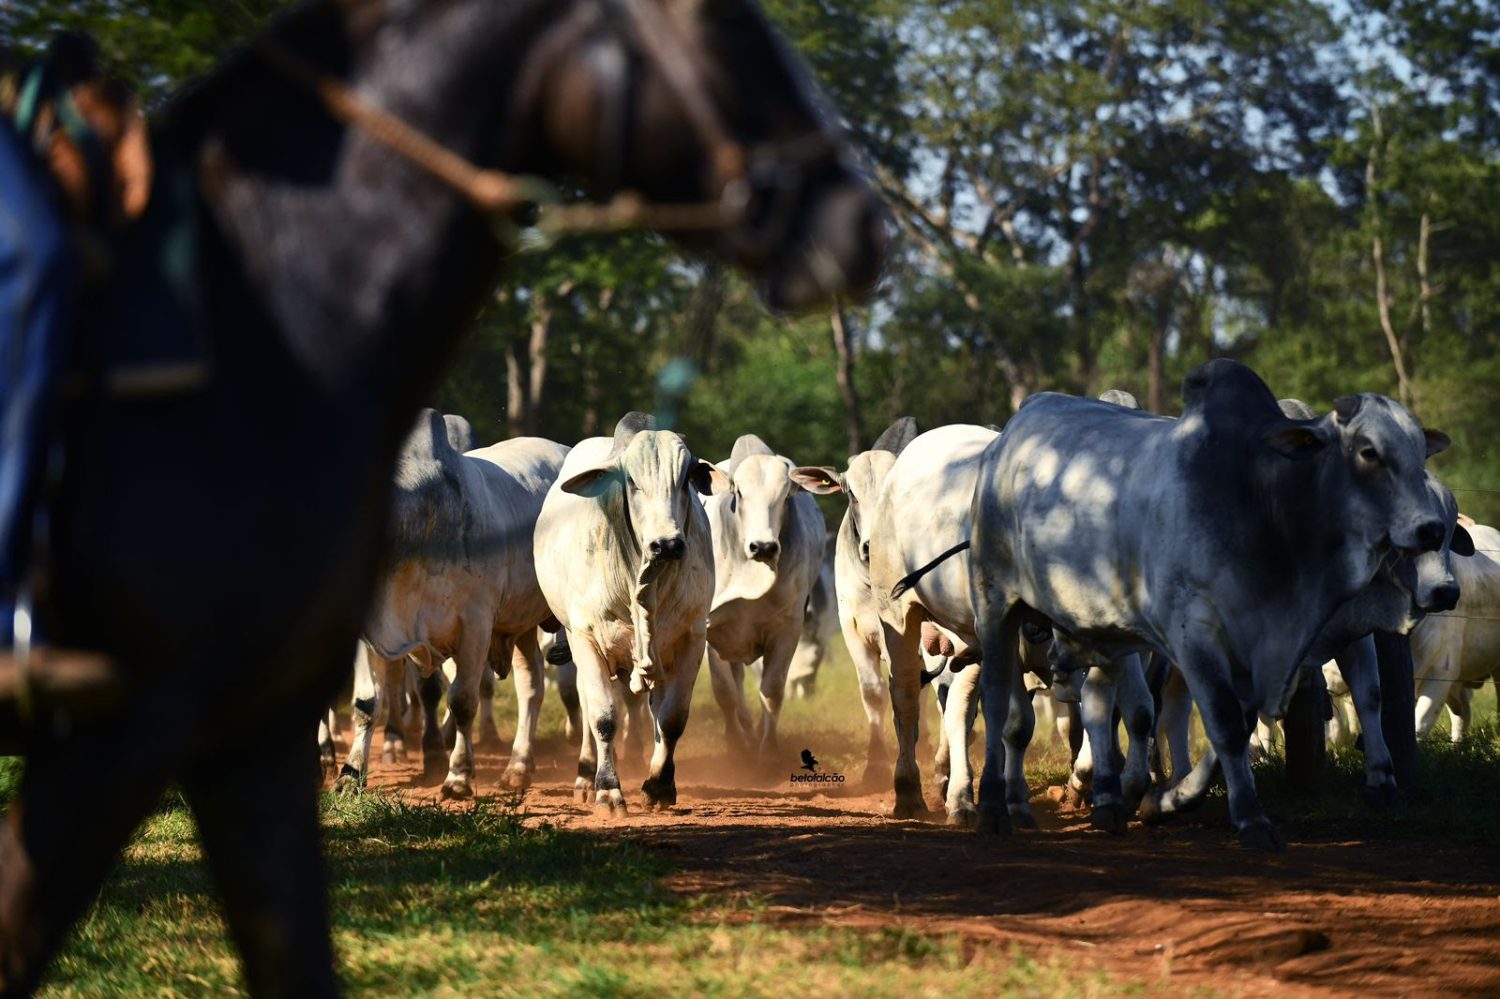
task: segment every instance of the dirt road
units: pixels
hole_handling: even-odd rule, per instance
[[[1500,995],[1500,850],[1399,838],[1380,829],[1378,815],[1368,821],[1281,826],[1291,846],[1280,856],[1238,850],[1213,802],[1190,822],[1152,829],[1136,825],[1119,838],[1088,829],[1087,813],[1058,802],[1057,788],[1033,796],[1041,830],[994,841],[932,822],[890,820],[890,789],[855,788],[856,774],[827,791],[804,791],[786,778],[744,781],[722,756],[683,754],[679,764],[679,805],[667,814],[645,814],[640,769],[625,769],[629,817],[604,818],[573,804],[574,752],[555,744],[523,802],[530,821],[631,839],[668,857],[675,869],[668,886],[685,894],[750,895],[768,903],[754,917],[789,924],[878,929],[896,925],[932,935],[957,935],[966,947],[1015,946],[1046,961],[1055,956],[1167,994],[1205,988],[1228,995]],[[371,783],[419,799],[436,798],[415,764],[377,767]],[[479,787],[494,790],[505,756],[483,755]]]

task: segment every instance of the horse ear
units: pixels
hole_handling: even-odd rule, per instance
[[[1462,524],[1456,524],[1450,545],[1450,553],[1466,557],[1472,557],[1476,551],[1475,545],[1472,536]]]
[[[714,465],[696,458],[689,472],[689,480],[698,493],[705,496],[721,494],[730,490],[733,486],[730,477]]]
[[[563,492],[592,498],[601,495],[609,484],[610,473],[614,471],[616,466],[612,461],[608,464],[581,472],[561,483],[560,488]]]
[[[1429,458],[1447,449],[1451,444],[1451,438],[1445,432],[1424,428],[1423,432],[1426,444],[1426,457]]]
[[[793,482],[812,493],[819,494],[828,494],[843,491],[842,477],[834,468],[817,466],[804,466],[791,468],[789,475]]]
[[[1303,460],[1314,456],[1324,449],[1329,442],[1314,426],[1294,424],[1277,428],[1267,433],[1263,438],[1263,442],[1274,451],[1283,457],[1295,460]]]

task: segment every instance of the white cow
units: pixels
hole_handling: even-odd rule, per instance
[[[787,677],[788,694],[806,700],[814,695],[818,670],[828,654],[830,641],[839,630],[838,606],[834,579],[837,533],[825,535],[825,550],[821,565],[809,596],[802,632]]]
[[[428,677],[451,656],[457,672],[448,690],[448,705],[457,727],[442,794],[448,797],[473,796],[472,728],[486,666],[502,676],[514,669],[520,717],[503,786],[524,789],[534,768],[533,743],[543,687],[536,628],[550,617],[533,562],[532,539],[543,500],[561,470],[568,448],[540,438],[517,438],[464,454],[454,448],[440,413],[425,410],[398,461],[391,527],[392,549],[366,620],[365,637],[376,659],[372,670],[392,669],[410,654]],[[344,773],[357,781],[365,771],[379,687],[370,675],[356,682],[355,741]],[[424,754],[432,751],[431,741],[424,737]]]
[[[1476,684],[1500,670],[1500,532],[1491,526],[1476,524],[1468,528],[1476,552],[1471,558],[1454,560],[1454,569],[1461,591],[1460,603],[1451,612],[1428,615],[1412,632],[1411,641],[1417,696],[1415,719],[1418,738],[1426,738],[1445,704],[1457,705],[1451,737],[1456,743],[1463,738],[1467,712],[1463,685]]]
[[[635,692],[648,690],[656,737],[650,772],[643,786],[649,808],[666,808],[676,802],[674,748],[686,727],[693,687],[705,649],[709,607],[714,591],[713,547],[706,513],[691,493],[710,494],[728,489],[728,479],[713,466],[694,457],[678,434],[656,430],[650,416],[631,412],[619,422],[613,438],[589,438],[574,448],[544,503],[534,540],[538,580],[553,612],[566,630],[577,677],[584,727],[575,795],[583,803],[592,786],[595,806],[621,815],[626,811],[615,761],[615,738],[622,724],[612,678],[623,676]]]
[[[866,783],[884,783],[889,769],[889,751],[885,734],[889,712],[888,682],[882,667],[883,656],[879,612],[869,581],[870,522],[881,485],[901,450],[918,435],[915,419],[903,416],[884,431],[869,450],[850,457],[844,473],[830,467],[810,466],[794,469],[791,476],[810,492],[821,494],[843,492],[848,504],[836,538],[835,581],[840,626],[859,682],[860,694],[868,725],[867,764],[862,780]]]
[[[730,480],[731,489],[704,502],[714,542],[715,591],[709,614],[708,653],[714,694],[725,717],[726,736],[732,750],[757,755],[762,763],[773,761],[777,747],[777,725],[785,691],[788,668],[801,635],[807,602],[822,561],[825,531],[822,513],[813,497],[789,477],[794,463],[772,451],[758,436],[745,434],[736,441],[727,465],[721,465]],[[761,658],[760,723],[754,733],[743,689],[744,667]]]

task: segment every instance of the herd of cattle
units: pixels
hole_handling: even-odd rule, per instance
[[[450,797],[474,794],[473,722],[494,726],[488,700],[496,676],[514,675],[520,713],[504,786],[524,789],[531,779],[545,659],[558,665],[571,733],[580,739],[577,800],[623,812],[616,752],[651,751],[645,805],[661,809],[676,803],[675,756],[704,654],[731,748],[751,762],[780,763],[776,726],[787,689],[807,691],[836,616],[855,668],[869,725],[868,774],[889,773],[888,718],[894,719],[896,816],[925,812],[916,746],[923,688],[932,687],[940,710],[937,769],[948,820],[994,833],[1032,824],[1023,762],[1036,725],[1033,696],[1049,693],[1074,719],[1075,783],[1091,783],[1094,825],[1118,832],[1135,812],[1158,819],[1199,802],[1221,771],[1240,842],[1265,849],[1280,845],[1257,796],[1249,763],[1257,723],[1281,718],[1298,684],[1325,683],[1350,695],[1363,736],[1367,792],[1382,799],[1396,792],[1392,761],[1381,734],[1374,631],[1411,633],[1419,694],[1416,725],[1424,736],[1445,703],[1461,738],[1470,688],[1495,671],[1500,637],[1500,534],[1460,516],[1452,494],[1424,465],[1449,442],[1383,395],[1342,397],[1325,416],[1274,395],[1248,367],[1217,359],[1184,380],[1181,418],[1151,415],[1118,390],[1093,400],[1048,393],[1030,397],[1004,429],[958,424],[921,433],[906,417],[843,468],[801,467],[749,434],[717,465],[696,457],[681,437],[632,412],[606,437],[567,446],[525,437],[478,449],[466,421],[426,410],[408,439],[397,470],[389,556],[355,661],[354,740],[339,781],[356,784],[366,775],[376,717],[387,715],[386,754],[396,751],[405,726],[421,724],[423,758]],[[813,493],[843,492],[848,508],[831,545]],[[979,709],[987,734],[977,802],[967,748]],[[1197,704],[1209,745],[1196,764],[1188,756],[1188,717]],[[754,718],[743,693],[746,668],[759,675],[760,712]],[[446,741],[436,707],[447,693]],[[1147,749],[1159,738],[1171,767]]]

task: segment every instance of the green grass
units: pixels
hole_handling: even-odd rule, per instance
[[[368,794],[348,801],[328,798],[324,805],[335,934],[343,979],[351,993],[372,995],[617,996],[695,995],[714,996],[779,996],[788,993],[885,996],[1001,994],[1074,995],[1118,994],[1120,986],[1054,958],[1040,961],[1003,948],[978,946],[898,928],[871,931],[777,926],[766,920],[756,900],[690,899],[667,894],[660,885],[664,863],[631,841],[523,826],[515,812],[492,802],[459,813]],[[57,996],[224,994],[243,987],[199,856],[191,819],[181,807],[168,806],[147,821],[117,872],[53,969],[45,993]]]

